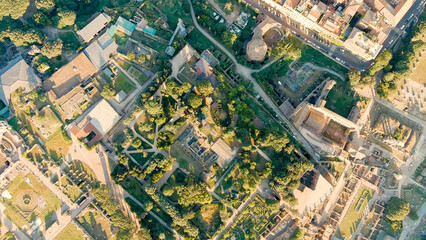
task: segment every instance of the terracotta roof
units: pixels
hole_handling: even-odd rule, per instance
[[[62,67],[57,71],[47,80],[43,84],[44,89],[47,91],[53,90],[52,91],[57,98],[59,98],[67,93],[82,82],[96,73],[97,69],[92,63],[83,51],[79,55],[70,62]]]

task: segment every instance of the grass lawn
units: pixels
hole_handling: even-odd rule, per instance
[[[334,61],[320,52],[313,48],[307,45],[304,45],[303,48],[302,52],[301,57],[298,62],[310,62],[320,67],[323,67],[331,69],[342,74],[346,74],[348,70],[344,67]],[[300,40],[296,40],[299,41],[300,43]]]
[[[64,138],[60,129],[59,129],[54,133],[53,133],[49,139],[45,141],[45,145],[47,150],[47,153],[56,161],[60,160],[60,155],[68,152],[68,148],[69,148],[71,144],[67,143]]]
[[[117,62],[119,66],[120,66],[127,71],[130,67],[130,64],[125,61],[121,59],[118,59]]]
[[[425,84],[426,82],[426,78],[424,77],[426,74],[426,58],[421,58],[423,59],[419,59],[419,63],[417,65],[415,69],[413,69],[413,73],[411,75],[411,79],[419,83],[421,83]]]
[[[356,229],[361,219],[362,214],[367,206],[368,202],[372,197],[374,193],[373,190],[365,186],[361,186],[358,191],[356,197],[351,204],[342,222],[341,223],[337,234],[345,239],[350,239],[351,235]],[[364,200],[360,199],[365,196]]]
[[[72,222],[71,222],[56,236],[55,240],[77,240],[90,239],[79,229],[78,229],[76,225]]]
[[[104,217],[97,209],[93,208],[87,208],[78,218],[77,220],[84,229],[95,239],[110,239],[113,234],[113,232],[111,228],[112,227],[107,218]]]
[[[154,154],[151,152],[149,152],[147,157],[146,158],[144,157],[142,152],[138,153],[132,153],[130,154],[139,164],[143,166],[152,156]]]
[[[354,100],[353,94],[348,94],[347,91],[341,91],[334,88],[332,89],[331,89],[326,98],[326,103],[325,107],[330,110],[338,114],[343,117],[347,118],[355,103],[355,98]]]
[[[129,38],[130,37],[126,34],[118,30],[117,30],[113,37],[114,41],[120,46],[124,46],[127,42]]]
[[[139,71],[136,69],[132,67],[130,67],[128,71],[130,75],[131,75],[136,79],[137,79],[140,84],[142,84],[146,81],[147,77],[144,73]]]
[[[180,147],[178,142],[176,142],[172,145],[171,152],[171,156],[176,157],[179,164],[179,167],[183,168],[189,171],[195,175],[196,176],[200,176],[200,175],[203,171],[203,166],[195,159],[188,154]]]
[[[127,94],[134,90],[135,88],[135,86],[133,82],[126,76],[122,73],[120,72],[115,80],[115,85],[117,89],[118,87],[117,91],[118,93],[121,89],[122,90]]]
[[[31,173],[24,175],[21,173],[13,179],[7,190],[11,193],[12,197],[11,199],[3,199],[6,206],[5,213],[18,227],[29,226],[29,223],[39,218],[45,223],[49,221],[53,213],[61,206],[61,202],[44,184],[40,182],[36,176]],[[25,211],[21,211],[19,206],[28,206],[29,209]],[[25,205],[24,200],[25,196],[29,196],[29,204]],[[44,207],[40,204],[40,199],[42,199]],[[34,202],[33,208],[29,206]]]
[[[76,50],[80,47],[80,43],[76,37],[73,33],[74,32],[59,32],[58,34],[59,38],[63,41],[64,49],[71,50]]]

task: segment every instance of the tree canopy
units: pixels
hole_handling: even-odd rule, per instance
[[[13,19],[17,19],[25,14],[25,13],[27,9],[30,4],[30,0],[0,0],[0,20],[1,20],[5,17],[9,16]]]
[[[57,41],[52,41],[50,40],[45,42],[42,48],[41,49],[41,54],[45,56],[50,59],[61,55],[62,54],[63,42],[59,39],[55,40]]]
[[[237,35],[234,33],[228,32],[230,31],[225,31],[222,35],[222,39],[225,45],[229,47],[232,47],[235,42],[237,39]]]
[[[198,181],[193,177],[188,177],[187,179],[186,177],[184,184],[183,184],[176,186],[176,190],[178,195],[179,195],[178,202],[182,205],[187,207],[192,204],[197,203],[199,203],[204,204],[209,203],[213,200],[212,196],[208,193],[206,189],[206,185],[202,182]]]
[[[55,4],[54,0],[36,0],[35,3],[37,9],[44,9],[48,11],[52,10],[55,6]]]
[[[374,75],[377,72],[381,70],[386,67],[389,63],[393,56],[391,51],[389,50],[387,50],[383,52],[377,57],[375,64],[369,69],[370,75]]]
[[[391,197],[387,209],[386,217],[390,220],[393,221],[401,221],[409,214],[410,210],[410,204],[406,200],[396,197]]]
[[[194,94],[190,94],[192,95],[189,95],[188,99],[188,103],[192,108],[196,109],[200,106],[202,105],[203,98],[201,96]]]
[[[34,30],[23,31],[21,30],[6,30],[8,31],[4,31],[0,34],[2,39],[7,38],[11,41],[17,46],[26,46],[30,44],[35,43],[41,44],[43,41],[43,35],[38,32]]]
[[[147,112],[151,115],[156,116],[162,113],[163,113],[163,109],[161,103],[160,104],[159,99],[151,99],[153,100],[148,100],[145,105]]]
[[[101,93],[102,94],[100,95],[106,99],[113,99],[115,97],[116,93],[116,92],[115,88],[113,84],[108,84],[104,86]]]
[[[199,93],[204,96],[208,96],[214,92],[214,89],[211,84],[210,81],[206,80],[205,80],[198,82],[196,85],[196,87]]]
[[[65,28],[65,27],[74,25],[76,18],[76,13],[72,11],[63,11],[58,13],[57,26],[59,28]]]

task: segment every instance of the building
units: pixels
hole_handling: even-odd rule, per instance
[[[415,0],[375,0],[374,2],[374,6],[376,10],[380,12],[386,18],[388,23],[395,27],[414,4]]]
[[[111,54],[115,54],[117,51],[118,46],[111,37],[108,33],[104,33],[95,41],[88,46],[84,51],[84,52],[93,64],[97,69],[101,69],[109,60]]]
[[[62,67],[57,71],[48,79],[43,83],[43,88],[47,91],[52,94],[55,99],[57,99],[68,93],[70,91],[75,87],[83,82],[88,79],[97,72],[97,68],[91,62],[84,52],[81,52],[80,54],[67,64]]]
[[[298,211],[299,215],[303,217],[307,212],[315,212],[328,197],[331,193],[334,187],[320,174],[315,171],[309,171],[304,174],[300,180],[301,183],[298,189],[294,190],[293,193],[296,199],[298,199],[298,204],[293,208]]]
[[[27,92],[31,91],[40,85],[41,83],[40,79],[37,77],[32,69],[23,59],[21,56],[19,56],[8,63],[5,67],[0,70],[0,85],[1,83],[0,92],[0,100],[5,104],[0,110],[5,108],[5,107],[9,106],[11,93],[15,91],[20,88]],[[3,111],[0,112],[3,113]]]
[[[319,3],[313,6],[310,11],[308,15],[308,19],[313,20],[311,21],[317,22],[325,11],[327,10],[327,6],[324,3],[320,2]]]
[[[101,13],[96,17],[88,24],[83,28],[81,30],[77,31],[77,33],[84,42],[89,42],[103,29],[104,29],[107,24],[111,21],[111,17],[104,13]]]
[[[286,0],[285,3],[287,5],[292,8],[296,8],[298,5],[300,1],[301,0]]]
[[[133,23],[125,19],[120,16],[114,25],[107,29],[107,32],[111,37],[115,34],[117,30],[122,32],[130,36],[136,27],[137,26]]]
[[[236,153],[236,150],[232,150],[220,137],[211,147],[211,150],[217,154],[219,156],[217,160],[217,164],[221,167],[223,168],[224,167],[231,162],[231,160],[235,157]]]
[[[344,43],[344,47],[351,52],[362,57],[363,58],[367,60],[372,60],[376,58],[383,46],[379,43],[371,39],[371,37],[366,34],[366,33],[355,27],[354,27],[351,33],[348,38]]]
[[[170,61],[172,64],[172,74],[175,78],[177,74],[182,66],[186,63],[191,60],[194,55],[198,56],[199,55],[196,51],[196,50],[192,48],[189,44],[186,44]]]
[[[195,65],[195,73],[197,77],[197,79],[201,81],[206,80],[210,81],[213,88],[215,88],[219,86],[219,81],[218,81],[216,76],[213,71],[213,69],[209,64],[204,58],[201,58]]]
[[[100,140],[117,122],[120,118],[120,116],[108,102],[104,99],[102,99],[91,108],[91,109],[87,111],[76,120],[75,125],[71,130],[71,133],[75,135],[79,139],[86,143],[88,147],[92,146]]]

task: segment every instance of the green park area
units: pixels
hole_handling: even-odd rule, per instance
[[[71,222],[56,236],[55,240],[80,240],[89,239],[76,225],[75,223]]]
[[[229,229],[224,235],[224,239],[233,239],[237,240],[252,239],[258,239],[261,233],[265,230],[267,225],[272,219],[279,211],[279,202],[274,200],[266,199],[261,198],[259,195],[256,195],[250,202]]]
[[[121,90],[122,90],[127,94],[128,94],[135,89],[135,85],[124,73],[120,72],[119,72],[115,80],[116,91],[118,92]]]
[[[357,192],[355,197],[341,223],[337,232],[337,236],[346,239],[350,239],[350,238],[360,222],[364,211],[367,206],[369,201],[374,194],[374,190],[362,185]]]
[[[325,107],[330,110],[338,114],[343,117],[347,118],[349,115],[352,109],[355,104],[354,93],[348,88],[346,88],[342,86],[337,85],[332,89],[330,90],[326,98],[326,103]]]
[[[111,239],[117,229],[113,228],[111,224],[107,218],[95,207],[91,206],[86,209],[81,213],[77,219],[78,223],[87,231],[93,239],[106,240]]]
[[[5,204],[6,208],[4,212],[13,223],[20,228],[25,226],[28,228],[33,221],[39,219],[47,225],[50,224],[51,218],[59,207],[61,206],[61,202],[34,174],[30,173],[27,174],[19,173],[12,181],[6,190],[10,192],[11,198],[3,198],[3,203]]]

